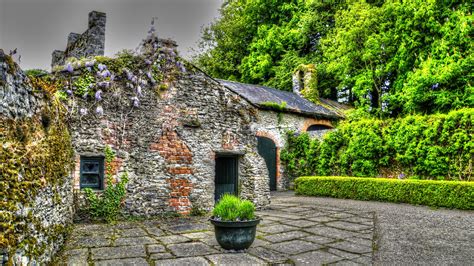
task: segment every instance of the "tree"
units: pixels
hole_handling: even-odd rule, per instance
[[[271,86],[283,90],[291,90],[293,72],[298,66],[311,64],[315,66],[317,85],[315,92],[320,96],[354,104],[362,111],[383,117],[419,113],[433,113],[474,106],[472,41],[473,31],[472,5],[464,1],[443,1],[439,0],[419,1],[356,1],[334,4],[319,0],[265,1],[228,0],[221,8],[221,17],[204,30],[200,53],[196,57],[196,63],[214,77]]]

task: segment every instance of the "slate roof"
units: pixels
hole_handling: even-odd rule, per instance
[[[295,113],[315,117],[319,117],[333,119],[339,119],[344,117],[343,110],[348,109],[349,107],[331,100],[325,99],[321,99],[321,104],[316,104],[292,92],[283,91],[268,87],[259,85],[247,84],[232,81],[222,80],[217,80],[223,85],[244,98],[254,105],[261,109],[271,109],[264,103],[272,102],[280,104],[286,102],[285,112]]]

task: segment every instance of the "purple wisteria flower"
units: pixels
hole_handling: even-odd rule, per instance
[[[80,115],[82,115],[83,116],[88,114],[86,113],[88,113],[86,108],[81,108],[79,111]]]
[[[99,64],[98,67],[99,70],[102,71],[107,68],[106,65],[102,64]]]
[[[96,109],[96,114],[101,115],[103,115],[104,111],[101,105],[98,105]]]
[[[403,173],[402,173],[398,175],[398,179],[404,179],[405,178],[405,174]]]
[[[73,94],[72,90],[66,90],[66,93],[70,96],[72,96],[72,92]]]
[[[96,84],[100,87],[105,88],[109,88],[110,86],[110,82],[106,81],[101,81],[103,82],[99,82]]]
[[[68,63],[66,67],[66,70],[70,73],[71,73],[75,70],[74,69],[71,63]]]
[[[138,97],[132,97],[131,99],[134,107],[139,107],[139,101]]]
[[[177,61],[176,65],[181,72],[186,72],[186,70],[183,63],[181,61]]]
[[[109,77],[111,74],[109,70],[104,70],[103,72],[102,70],[101,76],[105,78],[105,77]]]
[[[85,64],[86,67],[92,67],[94,64],[94,62],[92,61],[87,61]]]
[[[151,65],[152,63],[153,62],[147,59],[145,59],[145,63],[148,65]]]
[[[92,68],[90,67],[86,67],[86,69],[88,72],[92,72]]]
[[[141,86],[137,86],[136,91],[136,93],[140,96],[142,96],[142,90]]]
[[[432,87],[431,87],[433,90],[438,88],[439,87],[439,83],[435,83],[437,84],[432,85]]]
[[[114,81],[115,80],[115,76],[116,75],[112,74],[110,76],[110,81]]]
[[[95,97],[96,101],[101,101],[102,99],[102,92],[103,91],[99,90],[95,93]]]

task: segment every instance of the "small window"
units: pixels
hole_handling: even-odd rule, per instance
[[[326,130],[331,129],[331,127],[324,125],[310,125],[312,126],[308,127],[306,131],[311,132],[311,131],[315,131]]]
[[[89,188],[101,190],[103,189],[104,164],[104,157],[81,157],[80,172],[80,185],[81,189],[84,188]]]

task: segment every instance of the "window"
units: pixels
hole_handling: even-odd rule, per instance
[[[313,131],[326,130],[331,129],[331,127],[324,125],[310,125],[312,126],[308,127],[306,131],[311,132],[309,131]]]
[[[104,157],[81,157],[80,170],[80,188],[90,188],[99,190],[103,189],[104,164]]]

